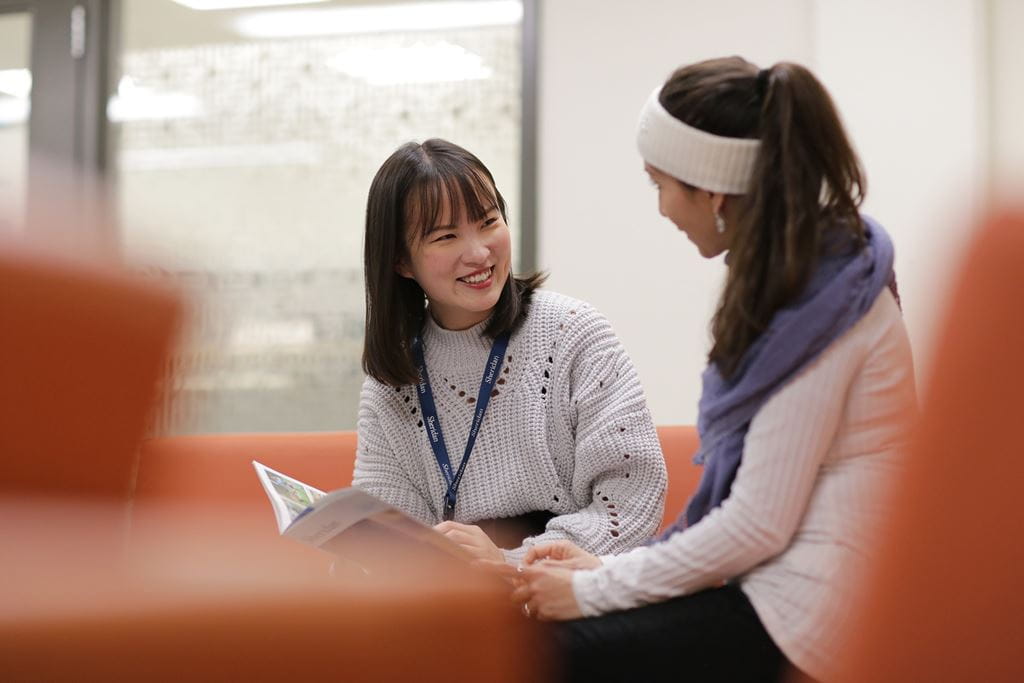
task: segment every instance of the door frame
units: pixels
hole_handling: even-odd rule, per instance
[[[116,86],[115,60],[119,54],[119,24],[120,0],[0,0],[0,13],[27,12],[31,15],[31,38],[29,66],[32,76],[31,108],[29,117],[26,213],[29,230],[37,230],[42,223],[34,217],[48,215],[55,174],[76,190],[66,201],[93,201],[101,185],[93,180],[107,177],[111,150],[106,115],[107,101]],[[113,225],[87,222],[83,228],[114,231]],[[74,212],[74,205],[64,208]]]

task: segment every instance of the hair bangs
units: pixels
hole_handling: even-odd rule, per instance
[[[422,239],[433,229],[441,225],[455,225],[463,220],[482,221],[493,209],[498,208],[504,217],[505,210],[490,175],[483,166],[478,166],[465,159],[444,155],[428,155],[420,169],[419,175],[407,198],[405,210],[408,231]]]

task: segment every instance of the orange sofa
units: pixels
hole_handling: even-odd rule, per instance
[[[266,536],[278,535],[273,513],[251,464],[253,459],[321,489],[330,490],[350,485],[354,465],[356,442],[355,432],[336,432],[238,434],[183,436],[152,439],[142,442],[133,497],[132,534],[136,540],[159,531],[150,526],[151,513],[171,507],[177,511],[172,515],[175,532],[188,533],[190,528],[232,524],[246,532]],[[662,527],[674,520],[697,485],[701,470],[690,461],[698,445],[695,427],[689,426],[664,426],[658,428],[669,474],[669,483]],[[165,523],[169,515],[159,514]]]

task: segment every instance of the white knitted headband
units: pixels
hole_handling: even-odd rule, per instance
[[[693,186],[709,191],[730,194],[743,194],[748,190],[760,144],[759,140],[728,137],[711,134],[684,123],[667,112],[659,101],[660,85],[651,95],[641,112],[637,135],[637,143],[641,156],[651,166]]]

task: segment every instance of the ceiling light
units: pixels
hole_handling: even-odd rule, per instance
[[[244,8],[318,3],[326,0],[171,0],[190,9],[205,11],[210,10],[237,9]]]
[[[460,46],[443,41],[431,44],[418,43],[408,47],[372,48],[351,48],[328,60],[328,65],[332,68],[375,85],[461,81],[489,78],[493,71],[484,64],[480,56]]]
[[[234,25],[236,31],[245,37],[262,38],[431,30],[516,24],[521,21],[523,8],[521,2],[508,0],[490,0],[464,1],[426,2],[410,4],[350,7],[325,9],[287,10],[246,14],[235,20]]]

